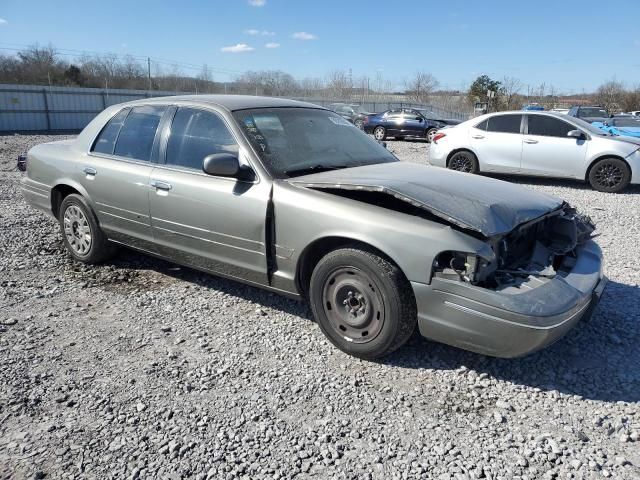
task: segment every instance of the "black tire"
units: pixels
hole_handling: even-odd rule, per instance
[[[381,141],[385,140],[387,136],[386,130],[384,127],[380,126],[376,126],[373,130],[373,135],[376,140]]]
[[[101,229],[93,212],[84,198],[77,194],[70,194],[64,198],[60,205],[58,218],[65,247],[70,255],[76,260],[84,263],[93,264],[102,262],[114,255],[116,248],[106,237]]]
[[[455,153],[449,160],[447,166],[449,169],[475,174],[479,172],[479,166],[477,158],[473,153],[467,150],[463,150]]]
[[[595,163],[590,169],[588,178],[589,182],[593,189],[601,192],[616,193],[623,191],[629,184],[631,180],[631,172],[628,165],[622,160],[617,158],[604,158]]]
[[[402,272],[396,265],[372,251],[356,246],[343,248],[330,252],[319,261],[312,273],[309,292],[310,304],[315,317],[322,331],[333,344],[345,353],[361,358],[370,360],[386,356],[401,347],[410,337],[414,331],[417,323],[417,309],[411,286]]]
[[[436,133],[437,129],[438,128],[430,128],[426,130],[425,134],[425,138],[426,138],[428,143],[431,143],[432,141],[432,136]]]

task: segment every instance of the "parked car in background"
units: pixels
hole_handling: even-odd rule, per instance
[[[627,115],[625,116],[614,116],[604,122],[593,122],[592,125],[610,134],[618,136],[628,136],[640,138],[640,119],[631,115]]]
[[[351,104],[334,103],[329,105],[328,108],[338,114],[352,123],[357,127],[361,129],[363,128],[364,120],[367,117],[375,114],[372,112],[367,112],[364,108],[359,105]]]
[[[589,182],[594,189],[605,192],[621,192],[631,183],[640,184],[640,139],[613,136],[577,118],[550,112],[502,112],[481,116],[437,133],[431,146],[429,161],[434,165],[471,173],[488,172],[577,179]]]
[[[640,111],[632,111],[627,113],[629,113],[629,114],[633,116],[640,117]]]
[[[574,106],[569,109],[567,115],[578,118],[588,123],[598,122],[602,122],[610,117],[610,116],[604,108],[597,106]]]
[[[364,131],[371,134],[379,141],[384,140],[388,137],[394,137],[400,140],[406,137],[417,138],[426,138],[430,143],[438,129],[445,127],[459,121],[455,120],[436,120],[427,117],[429,111],[410,108],[398,108],[370,116],[364,119]]]
[[[554,108],[550,110],[552,112],[564,114],[568,114],[570,109],[568,108]]]
[[[522,108],[523,111],[543,111],[545,110],[544,107],[538,104],[531,104],[527,105],[524,105]]]
[[[592,311],[607,281],[602,272],[602,251],[592,239],[594,223],[558,198],[501,181],[400,161],[382,146],[332,111],[306,103],[274,98],[230,95],[200,95],[146,99],[109,107],[95,117],[76,139],[39,145],[29,150],[22,190],[27,202],[57,219],[64,244],[73,259],[86,263],[100,262],[112,255],[114,242],[173,261],[299,299],[308,299],[319,327],[333,344],[348,353],[368,360],[386,355],[403,346],[416,329],[429,338],[489,355],[511,357],[523,355],[551,344]]]

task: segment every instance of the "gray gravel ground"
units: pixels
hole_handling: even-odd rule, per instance
[[[593,319],[582,323],[554,346],[523,359],[503,360],[484,357],[414,337],[403,350],[378,364],[350,358],[330,346],[314,323],[306,305],[124,250],[115,261],[96,268],[75,264],[65,255],[55,222],[26,206],[18,190],[19,171],[12,171],[17,154],[35,144],[63,137],[45,136],[0,136],[0,478],[302,478],[436,478],[441,479],[640,478],[640,269],[640,189],[618,195],[597,193],[578,183],[519,179],[519,183],[563,197],[596,220],[611,282]],[[403,160],[426,162],[428,146],[423,142],[389,142],[389,148]]]

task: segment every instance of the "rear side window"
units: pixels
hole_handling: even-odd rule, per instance
[[[157,129],[161,118],[167,107],[161,106],[141,106],[133,108],[127,117],[118,135],[114,152],[115,155],[143,161],[149,161],[151,157],[151,153]]]
[[[92,149],[93,152],[108,154],[113,154],[115,142],[126,117],[130,109],[126,108],[119,111],[106,125],[100,133]]]
[[[174,117],[166,151],[166,164],[198,170],[202,170],[203,161],[206,156],[219,153],[238,153],[238,146],[222,119],[214,113],[202,110],[187,108],[179,108]]]
[[[510,133],[520,133],[520,130],[522,115],[500,115],[488,118],[488,124],[487,131],[493,132]]]
[[[488,119],[483,121],[482,122],[475,126],[475,128],[485,131],[487,130],[488,124]]]
[[[559,119],[541,115],[528,115],[528,135],[534,135],[556,137],[562,137],[567,138],[567,133],[577,128]]]

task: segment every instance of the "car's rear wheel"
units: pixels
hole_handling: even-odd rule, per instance
[[[377,126],[373,131],[374,138],[377,140],[381,141],[386,139],[386,130],[385,128],[381,126]]]
[[[631,172],[627,164],[622,160],[615,158],[605,158],[594,164],[589,173],[589,182],[594,189],[602,192],[617,193],[623,191],[629,185],[631,178]]]
[[[59,222],[63,237],[64,244],[68,252],[74,259],[84,263],[98,263],[104,261],[113,255],[115,251],[115,246],[109,242],[99,226],[96,217],[84,198],[77,194],[70,194],[62,200],[59,210]]]
[[[333,344],[346,353],[363,359],[375,359],[389,354],[403,345],[409,338],[415,329],[417,321],[416,306],[410,284],[399,268],[391,262],[372,251],[355,247],[339,249],[329,253],[318,262],[312,274],[309,293],[311,306],[315,317],[322,331]]]
[[[479,169],[477,157],[470,151],[465,150],[457,152],[449,159],[448,166],[449,169],[455,170],[468,173],[478,173]]]
[[[356,119],[354,122],[354,124],[357,128],[362,129],[363,129],[363,127],[364,123],[362,119]]]
[[[431,143],[437,131],[437,129],[435,128],[431,128],[427,130],[425,135],[428,142]]]

